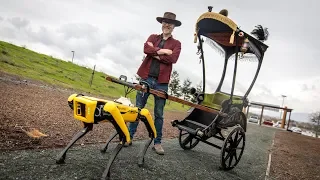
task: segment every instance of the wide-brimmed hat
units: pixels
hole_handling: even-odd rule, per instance
[[[177,26],[181,26],[181,22],[178,20],[176,20],[176,14],[175,14],[171,12],[165,12],[163,16],[164,17],[157,17],[156,20],[160,23],[162,23],[163,20],[165,20],[170,23],[172,23],[176,26],[179,27]]]

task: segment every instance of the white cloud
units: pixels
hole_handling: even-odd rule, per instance
[[[72,56],[71,50],[75,51],[74,63],[92,67],[96,64],[96,69],[117,76],[124,74],[131,78],[135,74],[143,56],[143,43],[151,33],[161,33],[160,24],[155,20],[156,16],[162,16],[165,11],[171,11],[177,13],[177,19],[182,20],[182,26],[175,29],[174,36],[182,42],[182,51],[178,63],[174,65],[174,69],[178,70],[182,79],[189,77],[193,83],[197,84],[202,81],[202,64],[199,64],[199,57],[196,53],[198,45],[193,43],[193,37],[195,22],[200,14],[207,11],[207,5],[213,5],[214,12],[226,7],[229,11],[229,17],[235,21],[243,30],[250,32],[255,25],[260,24],[269,28],[270,36],[266,44],[270,46],[266,53],[259,76],[249,96],[251,100],[281,105],[282,101],[281,94],[287,94],[286,105],[296,111],[302,111],[306,112],[317,109],[320,105],[318,93],[320,89],[319,70],[317,43],[319,39],[316,35],[320,27],[314,22],[314,18],[319,16],[317,9],[317,1],[302,2],[283,1],[274,3],[270,1],[262,6],[254,1],[237,1],[233,2],[219,1],[214,2],[207,0],[200,3],[189,0],[183,2],[166,0],[161,3],[154,1],[140,0],[136,1],[116,0],[104,1],[100,0],[90,1],[83,0],[77,1],[64,1],[60,0],[52,1],[37,0],[26,2],[15,0],[6,1],[0,0],[0,36],[1,40],[11,42],[18,45],[24,45],[33,50],[70,61]],[[221,76],[223,65],[223,59],[207,45],[205,45],[206,81],[207,79],[206,90],[212,92],[216,88]],[[237,78],[235,93],[245,92],[253,78],[257,64],[250,62],[239,62],[238,67]],[[228,69],[223,90],[230,92],[234,60],[228,64]],[[155,7],[153,3],[158,3]],[[291,8],[287,8],[289,3]]]

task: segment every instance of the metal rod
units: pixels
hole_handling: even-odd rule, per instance
[[[248,118],[249,114],[250,105],[247,106],[246,118]]]
[[[220,140],[224,141],[225,139],[225,138],[217,136],[218,135],[214,135],[211,137],[214,137]]]
[[[221,149],[223,148],[217,145],[212,143],[205,140],[200,139],[202,138],[194,137],[197,139],[201,141],[202,142],[217,148],[220,149]]]
[[[259,122],[259,123],[261,127],[262,121],[262,119],[264,110],[264,106],[262,106],[262,108]]]
[[[228,58],[226,53],[226,55],[224,65],[224,67],[222,75],[218,86],[216,90],[216,92],[221,91],[221,89],[225,76],[228,62]]]
[[[239,35],[235,34],[235,43],[236,41],[235,52],[236,50],[235,57],[234,71],[232,85],[230,97],[230,104],[232,104],[232,100],[234,92],[235,83],[236,77],[237,68],[238,56],[239,49],[238,44],[238,36]]]
[[[245,99],[247,97],[253,87],[253,86],[255,83],[261,68],[262,61],[263,55],[262,55],[260,59],[258,61],[258,67],[253,80],[249,88],[245,94],[244,97]]]
[[[200,34],[198,34],[199,42],[200,49],[201,53],[201,56],[200,56],[202,60],[203,74],[203,94],[205,91],[205,79],[206,81],[205,74],[205,68],[204,53],[202,43],[202,38],[201,40]]]
[[[291,112],[290,110],[289,117],[286,130],[288,131],[288,130],[290,124],[291,116]]]

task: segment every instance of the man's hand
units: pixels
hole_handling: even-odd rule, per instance
[[[147,42],[148,45],[153,47],[153,43],[151,42]]]
[[[161,50],[157,51],[157,54],[161,55],[162,54],[171,55],[172,54],[172,50],[168,49],[159,49]],[[147,42],[148,45],[152,47],[154,47],[152,42]]]
[[[162,54],[171,55],[172,54],[172,50],[168,49],[161,49],[158,51],[156,52],[160,55]]]
[[[160,60],[160,57],[158,56],[152,56],[155,58],[159,60]]]
[[[168,49],[163,49],[164,53],[164,54],[169,55],[173,54],[172,53],[172,50]]]

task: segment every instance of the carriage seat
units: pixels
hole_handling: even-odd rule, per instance
[[[204,101],[201,103],[206,106],[220,111],[222,108],[226,106],[224,105],[230,98],[230,94],[229,94],[222,92],[216,92],[212,94],[205,94],[204,97]],[[242,97],[233,95],[232,102],[232,104],[242,104],[243,102]]]

